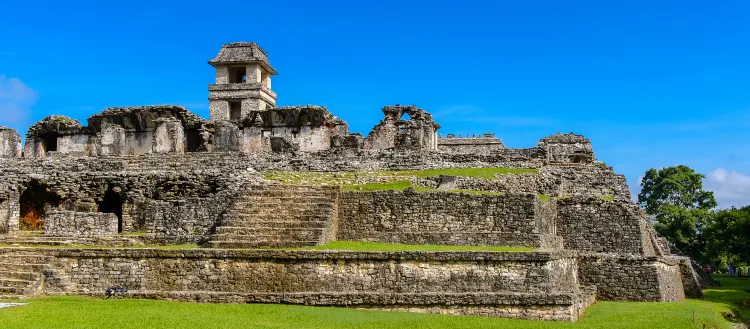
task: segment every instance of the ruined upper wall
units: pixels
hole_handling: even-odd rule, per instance
[[[482,135],[469,137],[468,135],[464,137],[460,135],[457,137],[453,134],[449,134],[445,137],[441,134],[438,139],[438,150],[443,152],[460,153],[478,153],[487,154],[497,150],[504,149],[505,147],[502,141],[494,136],[494,133],[491,133]]]
[[[17,131],[13,129],[6,127],[0,126],[0,158],[21,158],[23,150],[21,137]]]
[[[200,129],[209,122],[184,107],[177,105],[152,105],[150,106],[120,107],[107,108],[103,111],[88,118],[88,124],[90,128],[97,132],[109,125],[117,125],[127,130],[138,131],[146,131],[156,129],[158,119],[172,118],[180,120],[185,129]]]
[[[559,133],[543,138],[539,143],[539,147],[545,150],[545,155],[547,163],[591,163],[597,161],[592,148],[590,140],[581,135],[572,133],[566,134]]]
[[[441,127],[433,119],[431,114],[424,110],[413,105],[409,106],[402,106],[398,104],[394,106],[387,106],[382,109],[385,116],[381,123],[374,127],[368,136],[364,139],[364,149],[378,150],[387,149],[418,149],[437,150],[437,130]],[[409,119],[403,119],[406,114]]]

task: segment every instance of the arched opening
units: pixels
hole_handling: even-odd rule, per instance
[[[408,121],[412,119],[410,115],[407,113],[405,112],[401,115],[400,120]]]
[[[48,186],[36,180],[31,180],[20,197],[20,214],[19,229],[24,230],[39,230],[43,229],[44,219],[46,218],[48,209],[59,208],[61,203],[60,197],[50,191]]]
[[[118,220],[118,233],[122,233],[123,225],[123,203],[121,195],[119,192],[119,188],[110,187],[105,193],[103,198],[101,202],[98,202],[98,212],[103,213],[111,213],[115,214]]]

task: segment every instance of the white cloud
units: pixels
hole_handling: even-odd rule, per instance
[[[717,168],[708,174],[704,182],[704,189],[713,191],[720,208],[739,207],[750,205],[750,175],[746,175],[733,170],[731,171],[724,168]]]
[[[15,124],[21,123],[29,116],[31,107],[35,104],[38,98],[38,93],[20,80],[12,77],[8,78],[4,75],[0,75],[0,125]]]

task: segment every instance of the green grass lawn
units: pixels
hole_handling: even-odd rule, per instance
[[[336,241],[319,246],[300,248],[302,250],[336,250],[359,251],[484,251],[507,252],[517,252],[532,251],[536,248],[505,246],[465,246],[443,245],[419,245],[397,244],[374,242],[344,241]]]
[[[706,291],[706,300],[688,300],[678,303],[651,303],[599,302],[591,306],[579,323],[546,322],[493,318],[369,311],[341,308],[313,307],[278,305],[199,304],[161,301],[120,299],[108,300],[77,297],[50,297],[27,300],[31,305],[0,310],[0,328],[134,328],[138,329],[157,328],[293,328],[297,329],[314,328],[404,328],[434,329],[449,328],[550,328],[612,328],[616,329],[703,328],[731,328],[733,324],[723,318],[722,313],[731,312],[749,312],[750,280],[743,278],[719,278],[723,285]],[[698,326],[693,326],[693,311],[695,311]]]

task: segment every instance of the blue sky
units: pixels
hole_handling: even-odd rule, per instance
[[[505,1],[282,1],[160,2],[156,1],[94,2],[13,1],[3,2],[0,18],[0,123],[24,131],[30,124],[50,114],[63,114],[82,120],[106,107],[154,104],[181,104],[207,118],[207,86],[215,76],[208,62],[225,42],[255,41],[265,49],[279,74],[272,83],[280,105],[314,104],[327,106],[333,113],[349,122],[352,131],[366,133],[381,119],[380,107],[391,104],[414,104],[432,112],[443,127],[440,132],[462,134],[494,132],[510,147],[532,147],[544,136],[558,132],[576,132],[591,138],[597,156],[626,176],[635,192],[640,176],[649,168],[686,164],[707,175],[706,186],[716,192],[721,206],[750,205],[750,1],[563,1],[543,0]]]

